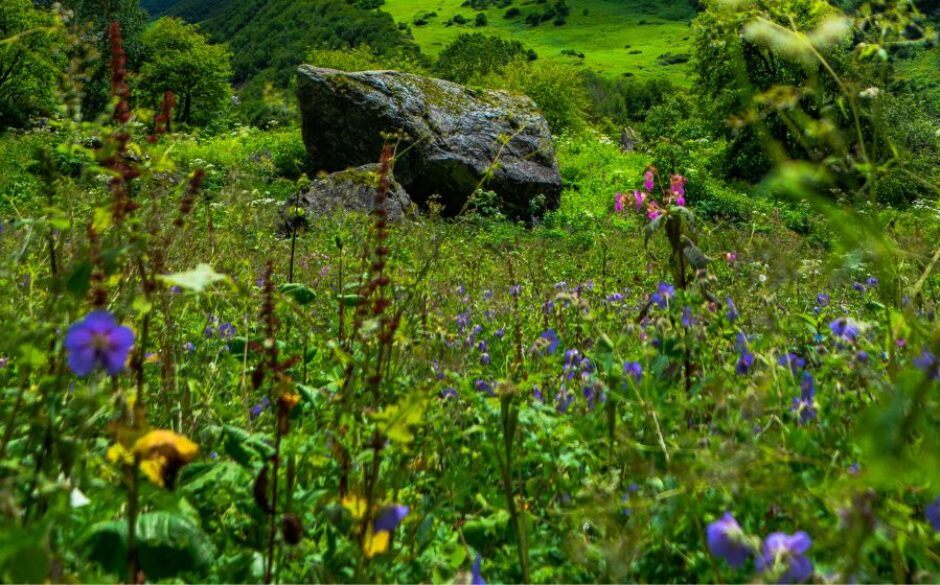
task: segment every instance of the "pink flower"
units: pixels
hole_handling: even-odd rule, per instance
[[[637,190],[633,192],[636,204],[637,211],[641,211],[644,204],[647,198],[647,193]]]
[[[732,251],[725,254],[725,258],[729,265],[733,265],[736,262],[737,258],[736,252]]]
[[[662,211],[654,200],[649,202],[648,207],[647,216],[649,220],[654,220],[662,215]]]
[[[670,187],[671,193],[675,196],[679,198],[684,198],[685,192],[685,188],[686,180],[683,176],[679,175],[673,175],[671,178],[671,183]]]
[[[625,200],[623,193],[617,192],[615,196],[615,211],[618,213],[622,212],[624,208],[624,198]]]
[[[644,175],[644,187],[647,191],[651,191],[655,186],[655,181],[654,176],[655,168],[651,166],[647,170]]]
[[[679,195],[675,201],[676,206],[684,207],[686,203],[684,196]]]

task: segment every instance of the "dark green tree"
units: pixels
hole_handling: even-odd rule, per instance
[[[85,35],[85,44],[94,47],[100,57],[94,66],[87,72],[88,80],[83,86],[82,105],[86,118],[105,112],[110,102],[110,93],[109,68],[110,54],[108,32],[111,22],[118,21],[121,26],[122,45],[127,59],[127,69],[134,72],[139,66],[142,56],[140,36],[147,23],[147,14],[141,7],[138,0],[62,0],[58,3],[73,14],[73,22],[83,28]],[[35,0],[34,5],[51,11],[56,3],[52,0]]]
[[[54,14],[35,8],[30,0],[0,0],[0,128],[22,125],[30,115],[48,114],[54,106],[55,89],[58,83],[63,37]]]
[[[148,106],[157,108],[168,90],[174,93],[177,102],[176,121],[188,125],[204,125],[219,117],[231,101],[230,79],[232,75],[231,54],[227,46],[211,44],[195,27],[175,18],[162,18],[148,27],[140,38],[146,55],[138,76],[139,94]]]
[[[529,59],[529,53],[524,45],[517,41],[509,41],[493,36],[478,33],[460,35],[442,51],[434,71],[442,77],[460,83],[467,83],[478,81],[488,74],[500,72],[517,58]]]

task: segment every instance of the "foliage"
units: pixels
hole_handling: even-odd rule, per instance
[[[534,60],[534,54],[530,53],[523,44],[517,41],[506,41],[494,36],[488,36],[481,33],[459,35],[455,41],[442,51],[435,65],[434,72],[441,77],[463,84],[477,83],[485,76],[492,73],[501,73],[511,64],[520,59]]]
[[[29,0],[1,0],[0,5],[0,129],[24,125],[29,117],[35,115],[50,114],[55,104],[55,91],[58,86],[63,57],[64,37],[55,15],[35,8]]]
[[[204,125],[224,115],[231,98],[229,82],[233,71],[229,65],[232,53],[226,46],[208,44],[205,38],[194,27],[174,18],[162,18],[149,26],[141,38],[146,56],[141,66],[138,78],[138,87],[142,98],[147,106],[158,110],[167,92],[173,92],[178,105],[176,120],[184,125]]]
[[[551,117],[565,190],[560,208],[527,227],[499,216],[498,193],[479,192],[471,215],[445,220],[432,213],[391,224],[383,211],[384,188],[371,215],[341,212],[312,219],[288,240],[277,235],[285,201],[308,184],[306,151],[296,124],[189,134],[130,107],[129,71],[114,60],[109,117],[87,118],[64,103],[48,128],[0,136],[0,407],[0,581],[21,582],[933,582],[940,576],[940,328],[937,321],[940,224],[929,167],[938,157],[931,113],[892,87],[860,97],[854,72],[867,69],[854,42],[825,46],[837,55],[807,53],[803,30],[747,29],[769,18],[759,10],[740,22],[758,52],[783,67],[779,83],[809,94],[790,109],[767,110],[742,92],[745,117],[732,133],[726,126],[725,102],[675,88],[657,97],[642,119],[640,149],[626,152],[591,125],[570,64],[519,61],[479,83],[530,92]],[[743,159],[737,143],[745,129],[769,140],[768,177],[755,184],[729,170]],[[773,146],[821,131],[820,119],[848,144],[817,157]],[[311,57],[338,66],[381,65],[385,51],[360,49],[345,56],[322,49]],[[826,175],[847,164],[871,185],[833,195]],[[377,154],[380,186],[389,183],[397,154],[391,143]],[[907,209],[884,206],[891,197],[920,200]],[[789,113],[796,124],[779,135],[773,125]],[[830,65],[845,85],[816,78]],[[120,29],[114,26],[108,44],[120,50]]]

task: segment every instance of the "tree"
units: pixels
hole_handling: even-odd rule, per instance
[[[444,78],[460,83],[477,82],[486,75],[500,72],[517,58],[529,59],[529,53],[524,45],[517,41],[509,41],[493,36],[478,33],[460,35],[442,51],[435,69],[437,74]]]
[[[35,8],[30,0],[0,0],[0,128],[21,125],[32,115],[49,113],[53,108],[59,68],[56,57],[61,51],[63,38],[55,17],[50,13]]]
[[[134,71],[139,67],[143,54],[141,34],[147,24],[147,14],[140,6],[138,0],[62,0],[61,5],[74,14],[74,22],[84,27],[88,36],[87,41],[97,49],[100,57],[87,73],[88,79],[83,88],[82,107],[87,117],[102,113],[108,108],[111,100],[110,89],[110,47],[108,32],[111,23],[117,21],[121,26],[122,46],[126,54],[128,70]],[[39,0],[35,3],[39,6],[55,6],[53,0]]]
[[[158,107],[167,91],[174,92],[178,104],[176,120],[187,125],[204,125],[217,118],[231,99],[230,79],[232,75],[231,54],[226,45],[213,45],[192,25],[187,24],[176,18],[162,18],[146,29],[141,38],[146,57],[140,69],[138,84],[141,96],[149,106]]]

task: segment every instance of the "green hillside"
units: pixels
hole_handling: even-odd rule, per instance
[[[475,10],[462,0],[387,0],[382,9],[391,14],[397,22],[408,24],[415,39],[425,53],[435,55],[460,34],[468,32],[482,32],[520,41],[534,49],[541,58],[561,61],[589,68],[609,76],[633,75],[640,78],[666,77],[679,84],[685,84],[690,70],[684,62],[668,65],[663,62],[671,56],[682,56],[689,52],[689,23],[696,12],[687,0],[566,0],[571,12],[559,27],[556,17],[532,27],[526,20],[533,13],[544,14],[555,3],[517,0],[513,2],[484,2],[476,4],[489,6],[483,10]],[[476,26],[477,14],[486,14],[486,26]],[[459,14],[467,24],[453,24],[453,18]],[[509,10],[518,10],[518,16],[505,18]]]
[[[378,11],[361,9],[342,0],[218,0],[210,2],[203,0],[179,0],[159,13],[179,17],[196,24],[215,41],[228,44],[234,51],[233,64],[236,82],[245,82],[260,75],[286,86],[292,76],[294,67],[302,62],[308,50],[315,46],[337,49],[366,44],[380,50],[387,50],[393,47],[406,47],[411,44],[401,33],[387,14]]]

